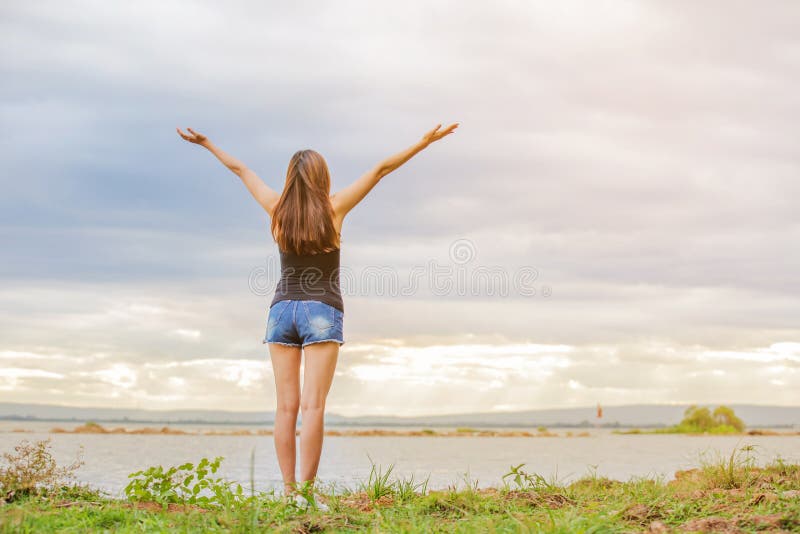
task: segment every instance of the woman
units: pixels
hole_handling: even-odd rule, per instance
[[[248,167],[213,144],[207,137],[188,128],[189,135],[176,128],[183,139],[205,147],[242,180],[249,191],[271,217],[271,231],[280,251],[281,277],[269,310],[266,336],[263,343],[268,343],[275,379],[277,403],[274,430],[274,440],[286,494],[307,505],[306,500],[298,493],[295,475],[296,451],[296,425],[298,410],[302,410],[302,424],[300,441],[302,494],[309,495],[316,476],[322,449],[325,401],[332,383],[340,345],[344,344],[343,331],[344,306],[339,288],[339,260],[341,229],[345,217],[372,189],[383,177],[395,170],[432,143],[454,132],[458,126],[457,122],[442,130],[439,124],[414,145],[386,159],[341,191],[330,196],[330,175],[324,158],[312,149],[295,152],[290,161],[281,195],[269,187]],[[301,350],[305,353],[305,361],[302,393],[300,387]]]

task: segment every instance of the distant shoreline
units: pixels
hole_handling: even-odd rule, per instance
[[[325,414],[325,423],[327,427],[372,429],[379,428],[408,430],[426,428],[449,429],[463,427],[503,430],[529,430],[541,427],[595,431],[600,429],[665,428],[680,422],[691,405],[685,403],[671,404],[643,404],[605,405],[602,417],[598,417],[597,405],[556,408],[404,415],[396,414],[368,415],[342,415],[332,411]],[[241,411],[205,409],[171,409],[161,410],[115,407],[99,407],[25,403],[0,402],[0,429],[33,426],[44,429],[48,425],[69,427],[91,422],[109,426],[143,426],[198,427],[207,425],[256,429],[269,428],[274,424],[274,410]],[[732,403],[727,405],[751,429],[787,430],[794,431],[800,430],[800,406],[765,405]],[[714,409],[713,405],[700,404],[699,406]]]
[[[259,421],[209,421],[201,419],[174,420],[152,419],[116,419],[96,418],[92,419],[76,417],[64,418],[50,417],[46,418],[11,416],[0,416],[0,424],[24,423],[83,423],[89,421],[106,424],[129,425],[199,426],[203,425],[216,426],[248,426],[252,427],[271,426],[275,422],[271,419]],[[614,423],[603,423],[599,424],[585,423],[567,423],[559,422],[547,425],[533,424],[528,425],[486,422],[478,425],[482,428],[515,428],[523,429],[544,426],[556,428],[595,429],[601,428],[608,429],[633,428],[664,428],[668,425],[640,425],[636,427]],[[456,426],[455,424],[431,423],[421,423],[416,421],[380,422],[369,422],[351,421],[343,422],[334,420],[330,422],[326,421],[326,425],[358,428],[397,427],[407,427],[412,426],[442,428],[448,428]],[[782,428],[782,426],[772,426],[769,428]],[[792,425],[785,425],[785,428],[792,428]]]
[[[567,431],[561,434],[542,429],[536,431],[518,430],[494,430],[467,428],[443,429],[398,430],[394,429],[365,428],[353,429],[331,429],[325,430],[325,436],[354,436],[369,437],[374,436],[405,437],[591,437],[588,431],[575,432]],[[184,430],[168,426],[156,427],[130,428],[120,427],[108,428],[96,423],[89,423],[70,429],[66,429],[59,427],[52,428],[47,431],[17,428],[6,431],[6,433],[32,433],[69,434],[132,435],[176,435],[199,436],[273,436],[273,429],[269,428],[253,430],[245,429],[226,430],[208,429]],[[296,432],[299,436],[300,427]]]
[[[559,422],[548,424],[527,424],[488,422],[475,422],[471,421],[448,424],[438,422],[418,421],[389,421],[371,422],[326,420],[326,426],[330,427],[359,429],[414,428],[435,428],[444,429],[462,426],[473,426],[481,429],[524,430],[541,427],[580,430],[608,430],[623,433],[632,430],[653,430],[669,428],[674,425],[660,424],[624,424],[616,423],[582,424]],[[10,427],[15,424],[21,425],[30,424],[85,424],[89,422],[107,425],[121,425],[185,427],[266,427],[271,428],[274,423],[272,419],[257,421],[180,420],[95,418],[46,418],[11,416],[0,416],[0,432],[8,432],[2,426]],[[786,429],[791,433],[800,432],[800,425],[795,423],[788,424],[748,425],[749,430],[761,430],[769,432],[778,429]]]
[[[498,430],[470,428],[463,427],[452,429],[433,429],[429,428],[413,429],[360,428],[344,429],[329,429],[325,431],[325,436],[362,437],[529,437],[593,437],[589,431],[572,432],[574,431],[554,432],[542,427],[536,430]],[[210,429],[185,430],[169,426],[132,428],[119,427],[108,428],[96,423],[87,423],[71,429],[56,427],[46,430],[37,430],[21,428],[6,429],[5,433],[89,434],[112,435],[177,435],[200,436],[273,436],[272,428],[251,430],[247,429],[224,430]],[[800,436],[800,431],[781,432],[762,429],[752,429],[739,433],[716,434],[698,433],[685,435],[758,436]],[[654,435],[650,433],[623,432],[617,434],[632,435]],[[300,429],[296,431],[299,436]]]

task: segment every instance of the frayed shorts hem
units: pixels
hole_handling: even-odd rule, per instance
[[[326,339],[324,340],[320,340],[308,342],[302,345],[301,344],[272,341],[262,340],[262,344],[276,344],[285,346],[296,347],[303,347],[314,344],[326,342],[337,342],[340,346],[346,343],[342,340],[336,339]]]
[[[304,347],[313,344],[321,343],[326,342],[335,342],[339,344],[340,346],[346,343],[342,340],[338,339],[325,339],[323,340],[319,340],[308,342],[302,345]]]
[[[301,344],[289,343],[275,341],[272,341],[262,340],[262,344],[276,344],[285,346],[296,347],[301,347]]]

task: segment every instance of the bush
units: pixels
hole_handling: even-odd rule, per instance
[[[205,507],[225,506],[245,501],[242,485],[227,482],[220,478],[209,478],[208,473],[216,473],[223,458],[218,456],[212,461],[204,457],[197,465],[189,463],[166,469],[161,466],[155,466],[145,470],[132,473],[128,477],[133,479],[124,489],[127,499],[134,501],[149,501],[165,505],[171,503],[193,504]]]
[[[742,420],[734,414],[733,410],[726,406],[718,406],[713,413],[713,417],[717,425],[724,426],[733,427],[736,432],[741,432],[744,430],[745,426]]]
[[[4,465],[0,467],[0,501],[9,501],[21,496],[59,491],[74,477],[74,472],[84,463],[79,456],[72,464],[64,467],[59,467],[51,453],[50,439],[30,443],[26,439],[14,448],[14,453],[3,453]]]
[[[695,405],[691,405],[685,411],[683,420],[676,426],[666,430],[670,432],[701,433],[707,432],[714,434],[722,434],[742,432],[745,426],[741,419],[735,415],[732,409],[726,406],[720,406],[715,409],[713,414],[705,407],[700,408]]]
[[[692,405],[685,410],[684,417],[679,426],[685,428],[690,431],[696,431],[701,432],[706,431],[715,426],[715,421],[708,408],[705,407],[699,408],[695,405]]]

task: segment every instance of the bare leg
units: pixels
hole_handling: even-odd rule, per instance
[[[292,493],[294,489],[296,457],[296,426],[300,400],[300,374],[301,352],[300,348],[271,343],[269,347],[276,387],[276,406],[274,430],[274,442],[286,494]]]
[[[335,342],[324,342],[308,345],[304,348],[305,354],[304,375],[301,399],[302,423],[300,443],[301,465],[301,481],[311,481],[315,479],[319,464],[322,448],[324,429],[324,413],[326,399],[331,386],[337,361],[339,349],[339,344]]]

